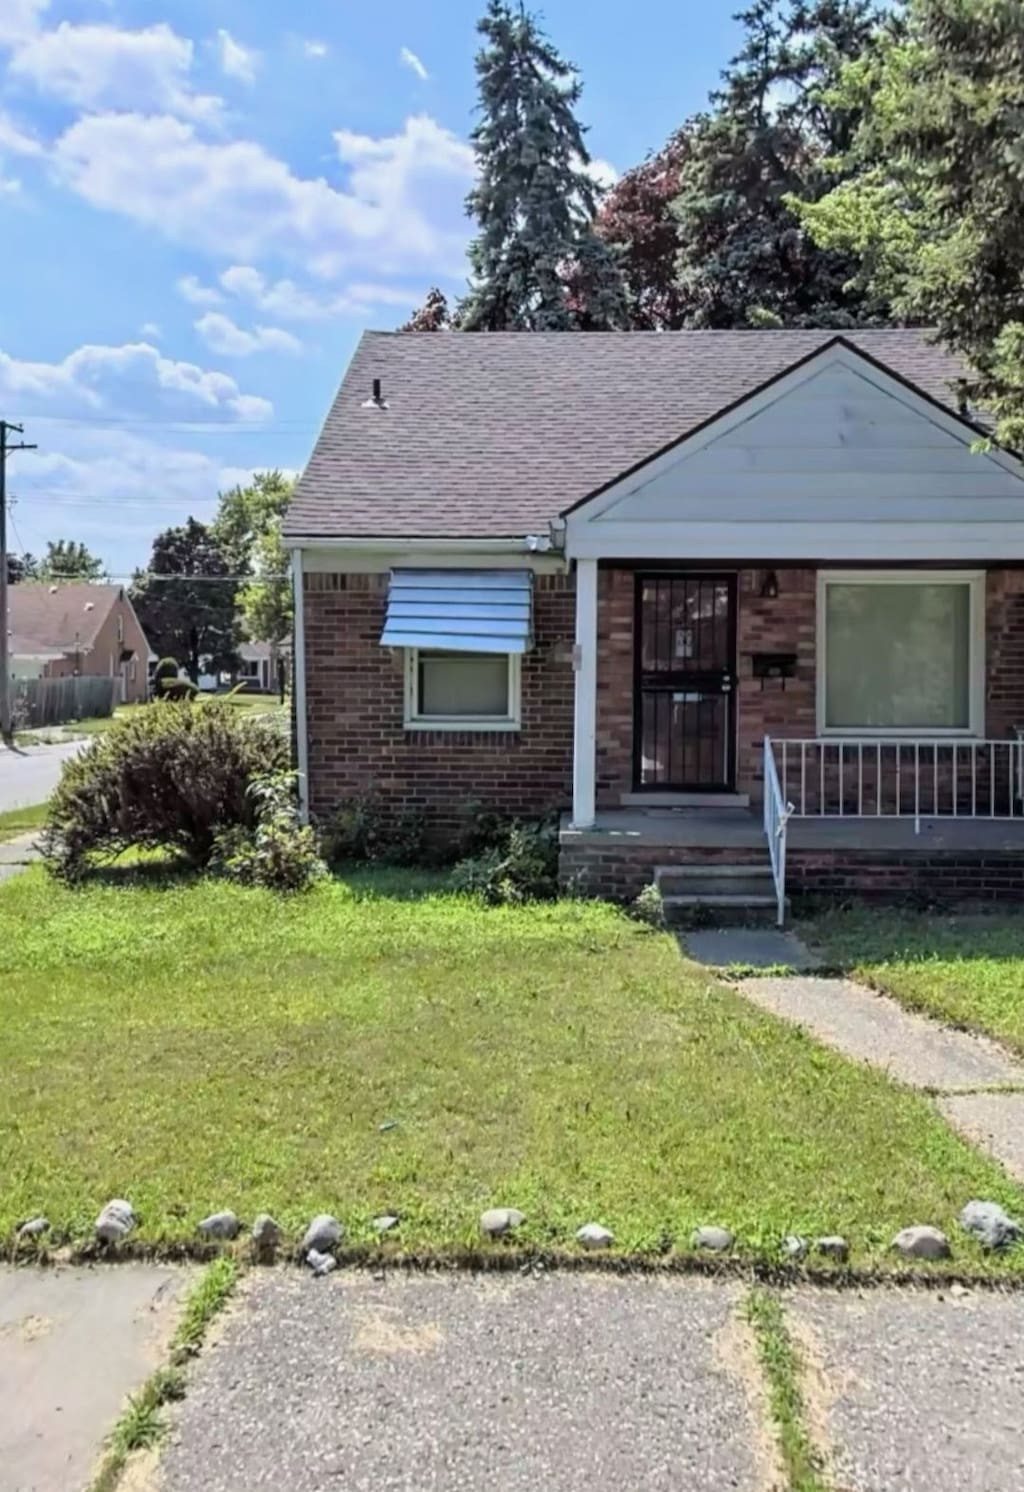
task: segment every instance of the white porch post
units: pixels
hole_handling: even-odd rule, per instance
[[[576,569],[576,624],[574,657],[575,685],[573,792],[573,827],[579,829],[591,828],[595,823],[597,640],[597,560],[579,558]]]
[[[306,669],[303,562],[301,548],[291,550],[291,564],[294,608],[292,684],[296,729],[296,745],[299,805],[302,822],[308,822],[309,814],[308,751],[308,725],[306,709]]]

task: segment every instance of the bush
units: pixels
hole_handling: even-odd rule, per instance
[[[199,692],[198,687],[189,680],[177,678],[172,680],[163,680],[160,685],[160,691],[156,698],[165,701],[190,701],[195,699]]]
[[[51,872],[70,881],[83,874],[93,854],[112,857],[129,848],[165,848],[179,852],[200,868],[210,861],[217,835],[230,827],[255,828],[259,805],[248,790],[255,779],[290,768],[288,737],[267,720],[247,718],[216,700],[197,704],[169,702],[115,721],[108,733],[95,737],[87,748],[65,765],[62,778],[51,800],[41,846]]]
[[[546,821],[535,824],[513,824],[504,833],[499,844],[477,856],[463,859],[454,867],[450,878],[453,889],[479,895],[492,904],[517,904],[529,901],[554,899],[558,893],[558,838],[556,821]]]
[[[628,911],[633,918],[649,926],[659,928],[664,926],[665,914],[662,894],[657,884],[651,883],[643,888],[631,902]]]
[[[341,802],[323,826],[321,837],[324,856],[332,867],[345,862],[366,862],[408,866],[422,863],[426,855],[426,835],[424,819],[419,810],[407,805],[394,812],[387,803],[371,792]]]
[[[249,785],[248,794],[256,805],[256,824],[251,828],[236,826],[221,831],[216,837],[211,863],[212,869],[242,884],[261,886],[280,891],[303,891],[326,874],[314,830],[300,823],[296,791],[296,773],[280,772],[255,778]]]

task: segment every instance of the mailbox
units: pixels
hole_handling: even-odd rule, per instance
[[[779,680],[784,691],[786,680],[796,677],[797,657],[795,653],[754,653],[752,657],[752,672],[754,678],[760,679],[763,692],[766,680]]]

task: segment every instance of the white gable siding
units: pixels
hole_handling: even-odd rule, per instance
[[[888,558],[1024,558],[1024,479],[1019,464],[1002,454],[976,452],[971,430],[848,349],[831,349],[697,435],[655,459],[568,517],[567,535],[569,554],[655,557],[667,552],[695,558]]]

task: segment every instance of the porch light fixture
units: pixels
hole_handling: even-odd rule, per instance
[[[760,598],[772,600],[777,599],[779,594],[779,584],[777,574],[773,569],[764,574],[760,589]]]

